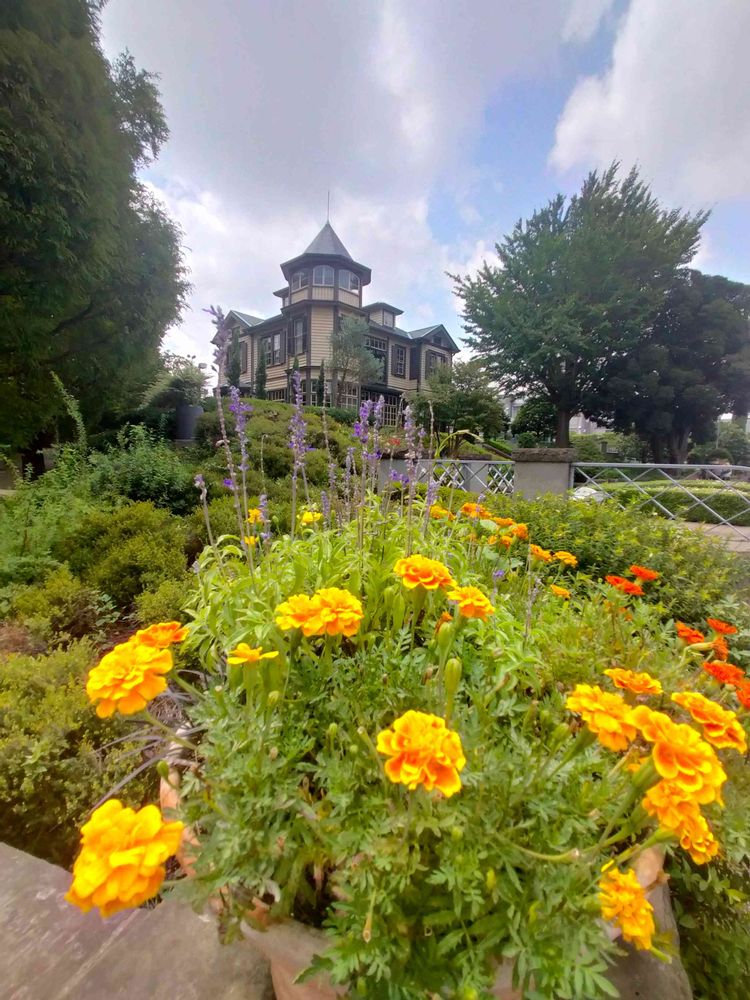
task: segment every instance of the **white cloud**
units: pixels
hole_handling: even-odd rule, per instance
[[[590,40],[598,29],[601,23],[613,7],[614,0],[574,0],[563,26],[563,41],[584,43]]]
[[[558,122],[551,163],[562,170],[603,165],[617,158],[626,166],[638,163],[662,196],[694,205],[750,196],[750,60],[747,53],[750,36],[750,4],[744,0],[721,0],[690,4],[649,0],[632,0],[619,26],[610,66],[602,75],[586,77],[577,83]]]

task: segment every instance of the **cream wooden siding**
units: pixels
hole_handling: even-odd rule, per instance
[[[382,309],[378,309],[373,311],[369,313],[370,320],[378,324],[383,325],[383,313]]]
[[[308,299],[309,288],[307,287],[292,292],[291,297],[291,303],[295,303],[299,301],[303,301]]]
[[[319,300],[334,300],[334,288],[327,286],[313,286],[312,291],[312,298]]]
[[[360,301],[359,294],[346,289],[339,289],[339,300],[343,303],[357,307],[360,305]]]
[[[407,390],[416,386],[416,380],[409,380],[409,370],[410,344],[398,341],[388,340],[388,387],[400,390]],[[405,350],[405,375],[401,377],[393,374],[393,350],[394,346],[401,347]]]
[[[284,308],[285,307],[289,305],[289,296],[284,296],[282,300],[282,304]]]
[[[313,307],[311,311],[310,328],[311,365],[319,365],[322,360],[329,361],[331,354],[331,337],[333,330],[333,309],[324,307]]]

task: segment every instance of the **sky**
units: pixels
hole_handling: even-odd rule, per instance
[[[212,329],[204,309],[212,304],[265,317],[278,311],[272,292],[284,284],[279,264],[301,253],[325,222],[329,190],[331,223],[353,257],[373,270],[365,301],[386,300],[405,311],[398,323],[407,330],[441,322],[459,342],[463,326],[449,273],[473,274],[518,219],[528,217],[558,192],[575,193],[587,172],[619,159],[625,170],[636,164],[664,206],[712,210],[694,266],[750,283],[750,2],[744,0],[388,0],[109,0],[102,20],[104,50],[111,59],[127,47],[139,66],[157,74],[171,135],[158,160],[142,174],[182,229],[192,291],[182,322],[167,334],[165,347],[209,361]]]

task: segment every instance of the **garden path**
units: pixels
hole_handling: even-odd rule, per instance
[[[0,997],[9,1000],[175,1000],[274,1000],[266,962],[247,941],[223,947],[219,941],[214,920],[200,917],[185,905],[170,900],[152,909],[129,910],[102,922],[97,913],[82,914],[63,899],[71,878],[67,871],[0,843]]]
[[[708,536],[722,541],[730,551],[737,552],[741,554],[750,555],[750,527],[735,527],[727,525],[717,525],[695,522],[686,522],[687,526]]]

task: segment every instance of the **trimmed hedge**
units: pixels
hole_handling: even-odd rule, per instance
[[[665,516],[663,508],[685,520],[702,523],[719,524],[723,518],[738,526],[750,526],[750,484],[742,482],[730,483],[725,487],[709,484],[701,480],[685,480],[685,487],[711,509],[700,505],[678,486],[669,486],[664,480],[660,482],[648,482],[636,487],[628,483],[607,483],[606,489],[619,504],[636,505],[641,512]],[[647,496],[653,496],[653,500],[648,500],[641,490],[645,490]]]

